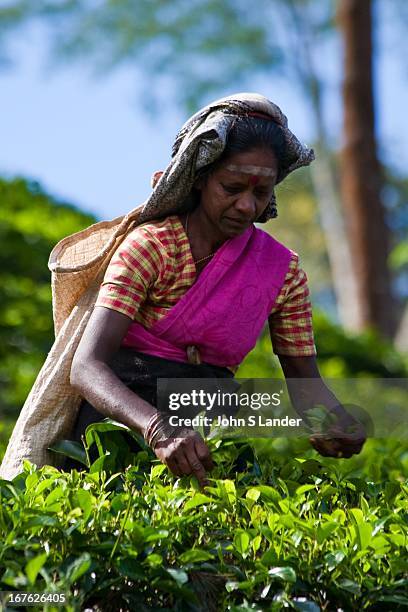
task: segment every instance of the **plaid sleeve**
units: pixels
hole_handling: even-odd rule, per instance
[[[292,253],[289,269],[286,275],[285,280],[271,313],[269,319],[272,343],[274,353],[289,356],[311,356],[316,355],[312,323],[312,310],[306,273],[299,266],[299,259],[297,253]]]
[[[112,309],[128,316],[133,320],[138,310],[146,299],[148,290],[158,278],[161,266],[164,260],[160,242],[156,241],[150,233],[142,227],[138,227],[128,235],[115,252],[107,268],[95,305]]]

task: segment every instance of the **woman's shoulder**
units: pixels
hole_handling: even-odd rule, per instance
[[[132,240],[140,240],[152,242],[157,244],[161,244],[165,246],[172,242],[176,242],[183,236],[184,232],[183,227],[177,215],[173,215],[162,219],[153,221],[149,221],[137,226],[127,234],[127,239]]]
[[[168,253],[177,247],[180,242],[183,238],[184,232],[183,227],[178,217],[174,215],[159,220],[146,222],[133,228],[126,236],[122,244],[125,248],[146,248],[150,251],[164,251]]]

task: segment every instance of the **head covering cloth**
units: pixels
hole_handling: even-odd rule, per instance
[[[295,169],[309,164],[314,158],[313,151],[301,144],[289,129],[287,119],[278,106],[261,95],[250,93],[241,93],[217,100],[202,109],[188,120],[177,135],[173,149],[173,157],[147,201],[127,214],[110,221],[99,222],[60,241],[51,252],[49,262],[51,273],[55,341],[20,413],[0,467],[0,476],[9,480],[22,471],[25,458],[39,466],[47,464],[59,465],[58,457],[47,450],[55,441],[69,437],[72,431],[81,397],[74,391],[69,382],[72,360],[92,311],[107,267],[113,254],[126,236],[137,225],[157,218],[176,213],[192,189],[198,171],[218,159],[225,148],[229,130],[238,116],[262,115],[275,121],[282,129],[291,163],[280,171],[278,182]],[[277,215],[273,200],[265,212],[264,221]]]
[[[252,93],[240,93],[215,101],[193,115],[182,127],[176,137],[173,147],[173,157],[157,185],[154,193],[144,206],[142,217],[159,214],[166,209],[176,213],[177,207],[189,194],[194,184],[197,172],[217,160],[222,154],[225,148],[230,130],[238,117],[258,117],[274,121],[281,129],[286,144],[287,158],[291,160],[289,164],[281,168],[276,183],[280,182],[291,172],[300,167],[310,164],[315,158],[313,150],[303,145],[289,129],[287,118],[278,106],[263,96]],[[277,216],[276,200],[274,196],[258,222],[264,222]]]

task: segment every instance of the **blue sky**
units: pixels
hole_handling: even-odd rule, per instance
[[[16,61],[11,69],[0,73],[0,174],[8,176],[23,175],[39,181],[50,193],[94,213],[100,218],[110,218],[126,212],[145,200],[150,190],[150,176],[157,169],[163,168],[168,161],[174,136],[187,115],[181,108],[178,112],[170,103],[157,117],[148,116],[139,106],[138,97],[148,83],[129,69],[96,81],[82,65],[51,71],[45,67],[44,31],[32,27],[12,49]],[[405,114],[408,107],[407,68],[394,49],[393,31],[386,19],[379,15],[378,52],[376,60],[376,85],[377,123],[381,156],[402,172],[406,172],[408,124]],[[305,107],[297,92],[286,81],[257,78],[252,88],[268,96],[280,105],[289,118],[289,124],[298,137],[309,144],[313,136]],[[341,113],[337,85],[337,75],[339,71],[339,50],[333,46],[331,53],[324,59],[325,67],[332,75],[326,114],[335,142],[339,140]],[[229,88],[220,95],[233,93]]]

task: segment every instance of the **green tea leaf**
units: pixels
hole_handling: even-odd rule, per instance
[[[48,478],[39,482],[36,488],[36,494],[39,495],[46,489],[52,486],[57,476],[53,476],[55,477]]]
[[[209,560],[214,558],[214,555],[207,551],[198,549],[190,549],[179,556],[180,562],[184,564],[192,563],[196,563]]]
[[[158,465],[153,466],[151,470],[151,479],[153,480],[156,478],[160,477],[163,472],[167,469],[165,465],[161,464],[156,464]]]
[[[248,490],[245,496],[246,498],[255,502],[257,502],[261,494],[260,490],[257,488],[252,488]]]
[[[404,605],[408,607],[408,597],[401,594],[397,594],[393,595],[387,595],[378,597],[377,602],[383,602],[396,603]]]
[[[70,564],[67,569],[66,574],[67,579],[71,585],[72,584],[75,583],[81,576],[87,572],[90,567],[91,563],[91,559],[90,554],[86,552],[81,555]]]
[[[36,526],[47,527],[45,526],[52,527],[56,527],[59,525],[59,521],[57,517],[46,515],[39,515],[28,518],[22,524],[25,530],[31,529]]]
[[[339,528],[338,524],[334,522],[329,521],[327,522],[322,524],[318,527],[317,532],[317,538],[318,544],[322,544],[331,534]]]
[[[37,577],[38,573],[43,566],[48,556],[47,553],[41,553],[32,559],[26,564],[25,568],[25,572],[31,585],[34,585]]]
[[[259,534],[252,539],[251,544],[252,550],[256,553],[260,547],[262,540],[262,538]]]
[[[155,567],[161,566],[163,562],[163,558],[160,554],[154,553],[152,553],[146,557],[146,561],[150,566]]]
[[[332,553],[329,553],[324,556],[325,560],[328,567],[328,570],[331,571],[334,569],[342,562],[346,555],[343,551],[339,550]]]
[[[26,486],[27,490],[29,490],[33,488],[37,483],[39,479],[39,474],[36,472],[32,472],[34,473],[29,474],[26,479]]]
[[[268,573],[271,577],[278,578],[286,582],[295,583],[296,581],[296,574],[292,567],[287,566],[282,567],[276,567],[269,569]]]
[[[341,579],[338,583],[341,589],[345,590],[355,595],[359,594],[361,590],[359,585],[355,582],[349,579]]]
[[[65,496],[65,491],[63,487],[59,486],[49,493],[44,502],[45,507],[46,506],[50,506],[56,501]]]
[[[260,492],[263,498],[269,501],[277,502],[281,500],[282,498],[279,492],[274,488],[270,486],[265,485],[261,485],[255,488],[257,488]]]
[[[361,524],[365,522],[364,516],[362,511],[358,508],[351,508],[350,511],[349,511],[352,516],[357,524]]]
[[[92,474],[98,474],[102,471],[104,467],[105,461],[110,454],[108,450],[106,453],[107,454],[103,454],[96,459],[92,464],[89,469],[89,473]]]
[[[184,506],[184,510],[185,512],[191,509],[204,504],[209,503],[213,503],[214,499],[210,497],[200,493],[196,493],[191,499],[186,502]]]
[[[82,489],[76,492],[74,496],[75,503],[80,507],[83,513],[83,521],[87,521],[93,510],[94,499],[90,492],[86,490]]]
[[[167,571],[168,573],[178,585],[178,586],[182,586],[184,584],[188,582],[188,577],[187,573],[183,570],[179,569],[168,568]]]
[[[54,443],[48,450],[58,453],[75,460],[86,466],[88,466],[87,458],[86,453],[82,444],[81,443],[69,440],[61,440]]]
[[[246,552],[249,546],[250,541],[250,537],[248,533],[244,531],[236,534],[235,533],[234,540],[234,546],[238,552],[243,556]]]
[[[306,492],[317,489],[316,488],[315,485],[305,484],[306,485],[302,485],[296,489],[296,496],[300,496]]]

